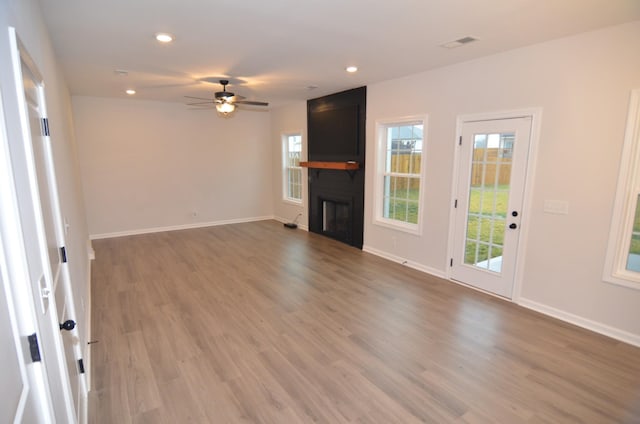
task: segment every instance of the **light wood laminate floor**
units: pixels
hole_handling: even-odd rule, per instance
[[[92,279],[92,339],[92,385],[90,397],[90,422],[95,423],[412,423],[417,422],[440,423],[640,423],[640,349],[544,316],[482,293],[415,271],[326,238],[299,230],[288,230],[275,220],[93,241],[96,256]]]

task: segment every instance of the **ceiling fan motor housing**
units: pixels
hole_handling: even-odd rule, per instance
[[[229,92],[225,91],[221,91],[223,92],[216,92],[215,94],[215,98],[218,99],[225,100],[230,98],[234,96],[234,93]]]
[[[226,99],[234,96],[234,93],[226,91],[226,87],[229,83],[229,81],[227,80],[220,80],[220,83],[223,87],[223,91],[217,92],[215,94],[215,98],[218,99]]]

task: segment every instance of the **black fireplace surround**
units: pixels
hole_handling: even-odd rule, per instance
[[[363,242],[364,208],[365,141],[366,107],[366,87],[358,88],[307,101],[308,153],[308,160],[320,162],[356,162],[360,166],[355,170],[344,170],[309,168],[309,230],[338,240],[361,249]]]

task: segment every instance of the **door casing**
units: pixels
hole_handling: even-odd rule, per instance
[[[531,117],[531,132],[526,173],[527,177],[525,183],[523,196],[522,217],[520,223],[520,233],[517,248],[518,254],[511,301],[518,303],[521,296],[524,265],[526,256],[526,248],[531,219],[533,190],[535,179],[535,174],[542,113],[542,108],[525,108],[519,109],[473,114],[459,115],[456,120],[456,130],[454,156],[452,171],[452,181],[450,203],[448,246],[445,266],[447,279],[455,283],[495,296],[494,294],[452,279],[450,262],[454,254],[454,242],[456,210],[453,206],[458,192],[459,184],[464,183],[459,181],[460,169],[460,150],[458,141],[462,135],[463,125],[468,122],[484,121],[527,117]]]

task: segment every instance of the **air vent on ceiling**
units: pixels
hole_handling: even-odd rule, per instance
[[[477,38],[470,36],[466,36],[453,41],[442,44],[441,43],[441,47],[452,49],[478,40]]]

